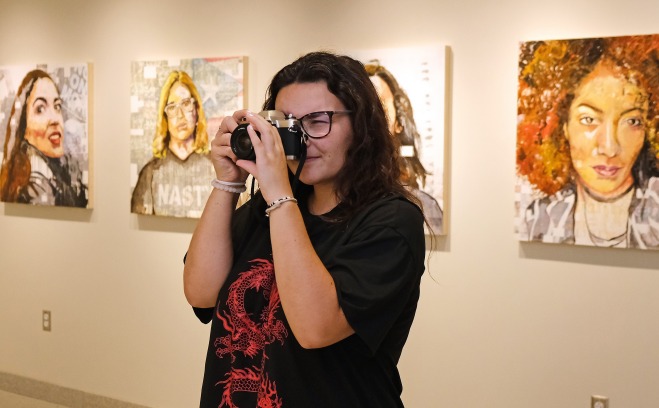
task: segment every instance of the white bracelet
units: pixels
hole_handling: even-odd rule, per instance
[[[212,187],[220,190],[238,194],[246,191],[246,186],[244,183],[236,182],[230,182],[224,181],[217,179],[211,181]]]
[[[270,212],[280,207],[283,203],[288,202],[292,202],[297,203],[297,201],[294,197],[286,196],[276,200],[269,204],[265,211],[266,218],[267,217],[269,217]]]

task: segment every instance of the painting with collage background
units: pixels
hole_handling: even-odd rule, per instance
[[[247,57],[225,57],[133,62],[131,68],[131,116],[130,120],[131,160],[131,213],[190,218],[199,218],[211,189],[210,181],[216,177],[209,156],[210,143],[225,116],[245,107],[246,84],[245,79]]]
[[[92,208],[90,137],[90,102],[91,64],[56,65],[48,64],[30,65],[0,67],[0,152],[2,159],[0,174],[0,200],[6,202],[50,206],[60,206],[86,208]]]

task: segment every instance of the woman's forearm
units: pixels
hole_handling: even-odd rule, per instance
[[[188,251],[184,271],[184,293],[189,303],[195,307],[214,307],[220,289],[224,283],[229,272],[233,261],[231,226],[231,221],[238,198],[237,194],[219,190],[213,189],[193,234]]]
[[[283,309],[293,333],[300,344],[306,348],[316,348],[328,346],[351,335],[354,331],[348,323],[339,305],[334,280],[317,255],[308,236],[300,211],[295,203],[287,202],[270,213],[271,238],[277,283]]]

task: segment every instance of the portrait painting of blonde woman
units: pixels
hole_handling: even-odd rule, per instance
[[[208,195],[212,188],[210,183],[216,176],[209,157],[210,144],[224,116],[245,107],[244,77],[246,66],[246,57],[231,57],[227,58],[201,58],[171,61],[152,61],[132,62],[131,101],[131,213],[190,218],[199,218]]]
[[[659,249],[659,141],[656,134],[659,121],[659,35],[645,35],[599,38],[524,42],[520,46],[516,161],[517,177],[517,229],[519,240],[604,247],[650,249]]]
[[[390,134],[399,148],[399,160],[402,178],[405,184],[415,195],[422,206],[432,232],[439,235],[445,234],[444,212],[445,208],[444,168],[445,84],[445,60],[446,48],[432,46],[353,51],[348,52],[363,63],[379,95],[388,118]]]
[[[59,66],[42,64],[26,66],[0,67],[0,155],[2,159],[0,170],[0,200],[4,202],[49,206],[91,208],[89,137],[89,98],[90,66],[86,64]]]

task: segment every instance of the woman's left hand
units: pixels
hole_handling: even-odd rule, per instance
[[[245,119],[250,124],[247,129],[256,157],[256,161],[238,160],[235,164],[254,176],[258,182],[259,187],[266,202],[270,203],[284,196],[292,196],[293,194],[288,175],[287,161],[281,138],[276,128],[269,122],[259,115],[248,112]],[[255,130],[261,134],[260,139]]]

